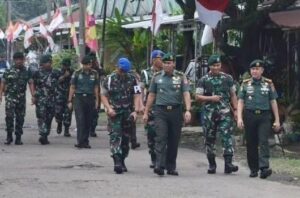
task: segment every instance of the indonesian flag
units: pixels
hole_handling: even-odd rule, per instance
[[[49,34],[47,29],[42,21],[40,23],[40,30],[39,30],[40,32],[47,40],[52,51],[54,48],[55,44],[52,38]]]
[[[53,32],[58,26],[64,22],[64,18],[59,8],[57,8],[50,24],[48,27],[48,31],[51,32]]]
[[[205,28],[204,28],[201,40],[201,46],[203,46],[213,42],[214,40],[213,31],[211,27],[207,25],[205,25]]]
[[[4,39],[5,37],[5,36],[4,32],[0,29],[0,39]]]
[[[15,26],[14,24],[13,33],[13,41],[18,38],[20,34],[23,30],[23,24],[19,22],[16,22]]]
[[[163,20],[163,11],[162,7],[161,0],[154,0],[154,3],[152,13],[151,30],[154,36],[156,35]]]
[[[215,29],[218,23],[221,19],[224,11],[228,5],[229,1],[230,0],[195,0],[196,4],[196,7],[198,12],[199,20],[205,24]]]
[[[6,30],[5,32],[7,40],[7,41],[12,42],[13,40],[13,36],[14,26],[12,22],[10,21],[9,25]]]
[[[31,39],[34,35],[34,34],[33,30],[31,26],[27,26],[27,24],[24,28],[25,32],[24,39],[24,48],[27,49],[31,44]]]

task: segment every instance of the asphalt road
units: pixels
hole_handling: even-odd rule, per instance
[[[97,132],[98,138],[90,138],[92,149],[79,150],[74,147],[76,140],[73,121],[71,133],[73,137],[67,138],[55,133],[55,122],[49,139],[52,144],[43,146],[38,143],[38,136],[37,125],[34,110],[34,106],[28,105],[23,138],[24,146],[7,145],[3,144],[5,139],[4,104],[0,105],[0,198],[64,198],[68,197],[77,198],[83,197],[88,198],[110,197],[123,198],[141,198],[194,197],[247,198],[257,197],[272,198],[283,197],[287,198],[300,197],[300,188],[257,178],[249,179],[247,167],[241,167],[238,173],[226,176],[223,172],[223,159],[217,159],[218,168],[216,175],[206,175],[207,162],[204,154],[188,149],[179,149],[178,160],[179,177],[171,176],[157,177],[149,167],[150,158],[146,146],[146,137],[142,127],[138,127],[138,140],[142,143],[142,147],[136,150],[131,150],[126,162],[129,172],[121,175],[114,174],[112,158],[110,158],[108,136],[105,126],[99,126]]]

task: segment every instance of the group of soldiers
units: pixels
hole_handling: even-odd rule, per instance
[[[25,112],[25,92],[28,83],[32,97],[32,103],[36,105],[36,110],[41,144],[49,144],[48,137],[50,132],[52,119],[55,117],[58,124],[57,133],[61,133],[64,125],[64,136],[70,136],[69,129],[71,121],[72,109],[75,110],[77,133],[77,148],[91,148],[88,140],[89,136],[96,136],[95,129],[97,124],[100,102],[105,106],[108,119],[108,130],[110,138],[110,148],[114,166],[114,171],[118,174],[128,171],[124,161],[129,153],[129,142],[135,139],[136,128],[135,124],[138,114],[142,114],[147,134],[149,152],[151,161],[150,168],[153,168],[155,174],[162,176],[166,173],[175,176],[179,175],[176,166],[177,152],[183,123],[188,123],[191,119],[191,101],[189,81],[183,73],[175,69],[175,60],[173,55],[155,49],[151,54],[151,67],[142,71],[140,76],[133,70],[131,62],[126,58],[119,59],[115,70],[105,78],[94,56],[88,55],[81,60],[82,67],[74,72],[70,67],[72,61],[66,58],[62,62],[62,69],[58,71],[52,68],[52,60],[50,55],[43,56],[40,61],[40,69],[32,75],[24,66],[24,55],[18,52],[13,55],[14,64],[11,69],[7,70],[4,74],[0,89],[0,102],[4,92],[6,99],[6,125],[7,135],[6,144],[12,144],[14,131],[16,136],[15,144],[20,146]],[[237,127],[245,129],[247,145],[247,157],[250,170],[250,177],[257,177],[260,169],[260,178],[266,178],[272,174],[269,164],[268,136],[272,127],[271,114],[274,116],[273,129],[278,130],[280,126],[276,100],[277,95],[272,81],[262,76],[264,65],[261,60],[254,60],[250,65],[251,78],[245,79],[237,91],[232,77],[222,71],[221,56],[216,54],[211,56],[208,61],[209,72],[196,83],[196,89],[195,100],[202,103],[206,152],[209,165],[207,173],[212,174],[216,173],[216,137],[219,132],[222,143],[225,166],[224,173],[228,174],[238,171],[238,166],[232,164],[234,153],[232,135],[234,128],[233,124],[236,119]]]

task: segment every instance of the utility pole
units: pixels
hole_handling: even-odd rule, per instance
[[[102,38],[100,50],[100,64],[103,68],[104,66],[104,58],[105,52],[104,54],[105,46],[105,37],[106,25],[107,5],[107,0],[104,0],[104,10],[103,23],[102,34]]]
[[[7,26],[9,26],[11,21],[11,2],[10,0],[6,0],[7,5],[6,3],[7,17],[6,15]],[[7,55],[7,60],[11,65],[11,54],[12,42],[11,42],[7,40],[7,43],[6,48],[7,52],[6,57]]]
[[[80,0],[79,3],[80,9],[80,13],[79,30],[79,46],[80,56],[80,60],[82,59],[85,54],[85,22],[86,6],[86,0]]]
[[[51,3],[52,1],[51,0],[47,0],[46,2],[47,14],[47,23],[49,24],[51,20]]]

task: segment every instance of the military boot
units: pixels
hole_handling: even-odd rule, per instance
[[[58,122],[57,125],[57,134],[61,134],[62,130],[62,122]]]
[[[47,136],[40,136],[39,141],[41,145],[46,145],[51,143],[49,142]]]
[[[13,138],[12,133],[7,133],[7,137],[5,142],[4,143],[4,144],[8,145],[12,144],[10,143],[13,142]]]
[[[154,152],[152,155],[151,153],[151,163],[149,167],[152,168],[156,167],[155,166],[156,158],[156,156]]]
[[[238,170],[238,166],[233,165],[232,162],[232,156],[224,156],[225,164],[224,173],[229,174],[233,172],[237,172]]]
[[[262,168],[260,174],[260,178],[263,179],[267,178],[268,177],[272,174],[272,169],[268,168]]]
[[[140,143],[136,142],[132,142],[131,145],[131,149],[133,149],[133,150],[139,147],[140,147]]]
[[[216,167],[217,167],[215,159],[215,155],[207,155],[207,158],[209,163],[209,167],[207,171],[208,174],[215,174],[216,172]]]
[[[122,162],[119,156],[118,155],[114,155],[113,157],[114,163],[114,170],[116,174],[121,174],[123,173],[123,169]]]
[[[23,142],[21,140],[21,136],[19,135],[16,136],[15,145],[23,145]]]
[[[64,134],[65,137],[71,137],[71,134],[69,132],[69,127],[65,127]]]
[[[125,164],[125,158],[123,157],[121,162],[122,164],[122,171],[124,172],[128,172],[128,170]]]

